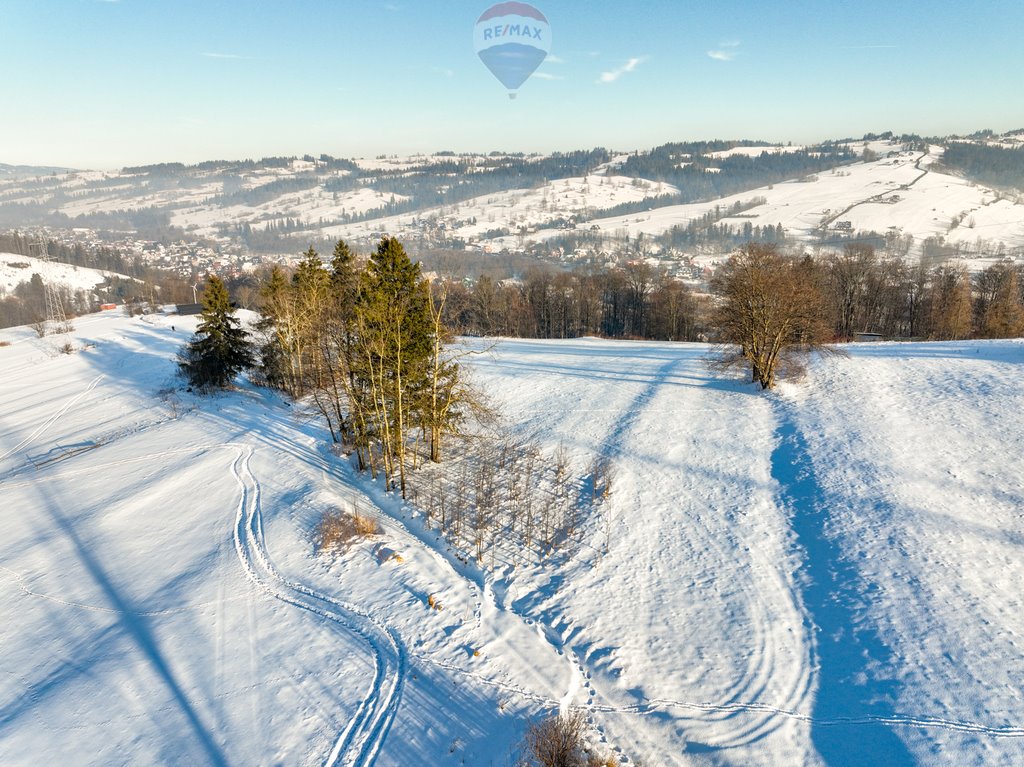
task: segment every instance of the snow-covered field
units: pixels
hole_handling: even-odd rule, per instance
[[[614,463],[613,492],[585,524],[581,546],[557,569],[538,565],[491,573],[460,560],[410,511],[326,450],[323,433],[279,397],[253,387],[202,399],[176,388],[173,357],[194,319],[93,316],[76,319],[71,356],[26,329],[0,330],[0,424],[0,764],[181,764],[504,765],[527,716],[576,705],[592,717],[592,738],[650,765],[1024,764],[1024,567],[1024,462],[1018,448],[1024,425],[1023,344],[1018,341],[861,346],[813,365],[807,378],[770,395],[705,365],[706,346],[598,341],[507,341],[471,362],[474,376],[522,432],[567,449],[578,477],[598,454]],[[336,560],[313,556],[310,534],[324,508],[354,506],[379,517],[384,531]],[[432,594],[445,609],[426,607]]]
[[[327,192],[321,186],[305,191],[286,194],[259,205],[237,205],[225,206],[203,205],[182,208],[173,212],[171,218],[172,224],[197,235],[212,236],[224,225],[237,226],[248,224],[254,228],[259,229],[282,218],[293,218],[315,230],[322,220],[331,221],[346,213],[353,215],[384,208],[392,201],[398,203],[408,199],[401,195],[392,195],[366,188],[335,194]]]

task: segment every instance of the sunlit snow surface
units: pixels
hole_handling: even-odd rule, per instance
[[[489,574],[456,558],[410,513],[331,454],[318,427],[277,396],[248,386],[213,398],[193,398],[174,377],[174,354],[193,326],[181,318],[98,316],[77,319],[71,338],[38,339],[27,329],[0,330],[0,423],[0,764],[75,764],[504,764],[526,718],[565,705],[581,706],[594,720],[593,738],[653,765],[1024,764],[1023,635],[1024,464],[1018,447],[1024,428],[1023,346],[1019,341],[861,346],[813,365],[807,378],[768,395],[705,364],[706,346],[597,341],[507,341],[470,362],[475,378],[523,433],[534,433],[548,449],[564,443],[581,477],[597,453],[613,459],[613,494],[586,523],[581,547],[558,570],[534,566]],[[384,532],[335,561],[312,557],[311,532],[323,508],[356,505],[381,514]],[[403,563],[378,561],[380,545],[401,553]],[[79,350],[69,356],[56,351],[67,339]],[[426,607],[431,594],[445,605],[440,612]]]

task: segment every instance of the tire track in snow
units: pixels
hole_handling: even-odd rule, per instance
[[[178,455],[199,455],[214,450],[229,450],[236,454],[230,470],[241,491],[233,532],[236,553],[251,582],[268,596],[332,621],[361,638],[368,644],[374,657],[375,677],[371,689],[360,703],[354,716],[335,741],[324,763],[328,767],[372,767],[388,735],[401,701],[408,666],[405,647],[396,631],[353,604],[341,601],[283,577],[274,566],[267,552],[263,531],[260,486],[249,465],[254,448],[236,443],[213,445],[198,445],[115,461],[85,469],[74,469],[8,485],[10,489],[32,485],[39,481],[67,479],[114,466],[151,462],[156,459]],[[109,608],[68,601],[50,595],[33,592],[26,587],[21,575],[7,568],[1,568],[18,583],[21,590],[29,596],[46,599],[72,608],[111,612]],[[163,615],[194,609],[204,605],[189,605],[139,614],[150,616]],[[64,411],[99,383],[100,375],[89,388],[65,404]],[[23,445],[43,431],[39,429],[35,435],[23,441]]]
[[[882,724],[919,728],[938,729],[979,734],[1001,738],[1024,738],[1024,727],[993,727],[969,721],[934,717],[904,715],[819,718],[792,710],[755,702],[722,704],[664,699],[652,699],[642,703],[620,706],[598,704],[571,706],[574,710],[610,714],[628,714],[645,715],[668,709],[686,709],[710,714],[761,713],[824,727]],[[417,660],[473,679],[483,684],[551,708],[557,707],[561,701],[532,693],[524,688],[509,684],[463,669],[455,664],[430,658],[424,655],[416,655]]]
[[[0,456],[0,462],[28,445],[48,429],[73,406],[93,390],[106,375],[101,374],[90,382],[86,389],[71,398],[55,413],[40,425],[28,436],[12,448]]]
[[[888,725],[949,730],[1007,738],[1024,738],[1024,727],[992,727],[969,721],[932,717],[903,715],[820,718],[790,710],[757,703],[715,704],[658,699],[626,707],[594,706],[594,710],[606,713],[633,713],[644,714],[667,708],[679,708],[718,713],[753,712],[765,713],[822,727],[884,724]]]
[[[264,592],[281,601],[333,621],[365,640],[372,650],[375,660],[375,673],[373,685],[358,707],[352,719],[337,739],[325,762],[328,767],[340,764],[346,767],[370,767],[374,764],[387,737],[401,701],[407,669],[406,651],[397,632],[354,605],[337,600],[299,583],[287,580],[276,570],[266,550],[260,502],[260,486],[249,466],[254,450],[250,447],[225,445],[239,452],[231,470],[242,491],[234,529],[235,547],[240,560],[251,581]]]

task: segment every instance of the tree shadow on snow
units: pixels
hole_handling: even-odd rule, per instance
[[[123,596],[114,579],[85,539],[79,533],[74,522],[61,509],[65,506],[46,490],[45,483],[41,482],[35,486],[40,498],[40,506],[46,513],[56,529],[63,533],[77,559],[102,594],[118,621],[109,628],[116,629],[108,638],[124,638],[143,656],[155,677],[161,681],[184,719],[207,763],[215,766],[227,764],[227,759],[178,680],[171,666],[160,649],[159,642],[150,625],[150,620],[144,616]],[[90,675],[92,671],[80,661],[73,670],[59,669],[32,685],[31,700],[36,701],[37,696],[57,694],[62,686],[80,674]],[[26,712],[15,708],[4,712],[0,724],[7,723]],[[104,630],[96,639],[99,646],[110,644]],[[86,655],[86,659],[95,654],[98,648]],[[95,660],[107,660],[107,655]]]
[[[862,765],[913,766],[916,761],[892,726],[869,720],[874,717],[893,717],[898,696],[898,682],[883,677],[898,661],[863,614],[856,568],[843,558],[841,547],[827,535],[828,507],[815,480],[805,439],[791,419],[784,419],[778,431],[779,442],[771,457],[772,475],[782,489],[783,498],[790,508],[793,528],[805,556],[803,567],[803,601],[808,614],[808,630],[814,639],[818,669],[818,688],[813,711],[812,740],[824,762],[831,767]],[[842,723],[849,718],[859,719],[856,723]]]

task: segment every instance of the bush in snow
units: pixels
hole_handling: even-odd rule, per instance
[[[354,540],[374,536],[380,531],[377,523],[373,518],[356,512],[350,513],[335,509],[329,509],[324,511],[314,533],[314,545],[316,553],[331,551],[344,551]]]

